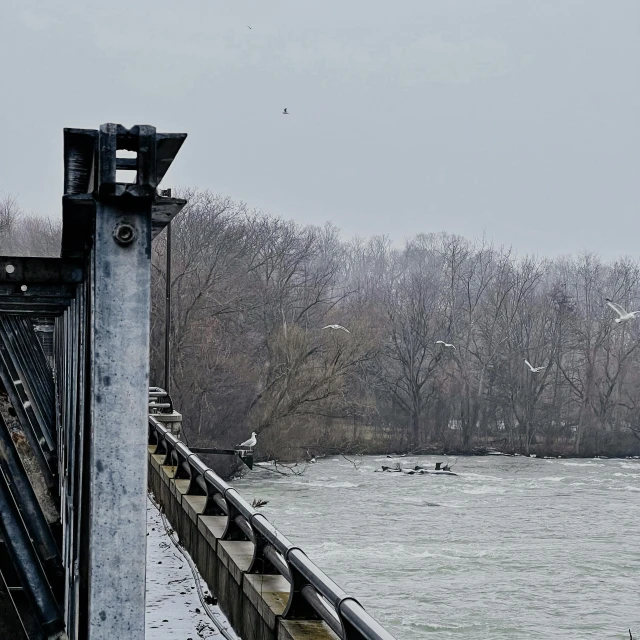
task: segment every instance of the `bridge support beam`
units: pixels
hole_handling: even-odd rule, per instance
[[[12,583],[19,582],[43,633],[52,637],[65,625],[69,640],[145,639],[146,510],[151,260],[151,242],[187,202],[157,188],[187,135],[157,132],[153,126],[137,125],[130,129],[109,122],[96,130],[66,129],[64,133],[65,164],[61,258],[0,257],[0,392],[3,386],[54,499],[60,498],[62,549],[58,550],[13,449],[10,433],[4,428],[0,440],[0,535],[7,543],[0,547],[0,577],[6,582],[8,571],[15,567]],[[42,319],[49,323],[55,318],[52,352],[45,354],[33,326]],[[120,170],[136,174],[134,182],[118,182]],[[47,359],[55,360],[55,381]],[[64,570],[64,593],[59,577]]]
[[[27,529],[9,489],[9,483],[4,472],[0,468],[0,534],[8,549],[15,571],[19,578],[23,589],[31,604],[33,612],[47,640],[67,639],[64,630],[64,620],[32,542]]]
[[[3,417],[0,414],[0,468],[11,481],[10,489],[35,549],[55,593],[60,593],[60,587],[63,582],[63,568],[60,554],[50,527],[39,505],[37,498]]]
[[[144,638],[144,624],[146,539],[146,467],[143,463],[147,448],[149,356],[151,200],[116,199],[96,204],[95,229],[91,283],[92,294],[91,351],[91,395],[89,546],[89,635],[90,639],[111,637]],[[119,443],[118,454],[113,456],[113,442]]]
[[[55,462],[45,449],[43,444],[45,440],[43,434],[40,430],[33,406],[29,400],[25,387],[25,381],[21,379],[18,371],[15,366],[8,346],[0,336],[0,379],[5,389],[23,431],[31,446],[32,452],[38,463],[45,482],[49,489],[55,489],[56,475]]]

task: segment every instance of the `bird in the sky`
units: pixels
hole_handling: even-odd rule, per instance
[[[256,444],[257,443],[256,432],[252,432],[251,438],[245,441],[238,445],[238,447],[249,448],[253,448]]]
[[[250,29],[251,31],[252,27],[248,25],[247,24],[248,28],[249,29]]]
[[[529,368],[531,372],[536,373],[541,371],[547,368],[543,366],[535,367],[526,359],[524,361],[525,363]]]
[[[640,311],[636,311],[628,312],[618,304],[613,302],[610,298],[606,298],[606,304],[610,307],[617,313],[619,317],[614,320],[617,323],[623,323],[628,321],[634,319],[637,314],[640,314]]]
[[[323,326],[323,330],[326,329],[342,330],[346,332],[347,333],[351,333],[349,330],[342,326],[337,324],[332,324],[324,327]]]
[[[442,340],[439,340],[434,343],[436,344],[441,344],[446,348],[452,348],[456,351],[456,347],[452,344],[450,343],[446,343],[446,342]]]
[[[283,113],[285,115],[289,115],[287,108],[284,108]]]

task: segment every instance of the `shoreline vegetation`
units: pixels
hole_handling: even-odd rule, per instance
[[[640,459],[640,447],[636,453],[620,452],[611,452],[607,455],[588,452],[577,454],[569,447],[561,450],[557,449],[543,449],[526,453],[522,450],[492,447],[479,445],[465,450],[458,448],[446,448],[441,445],[433,444],[414,450],[369,449],[365,450],[357,446],[345,447],[328,446],[318,444],[309,446],[306,455],[293,459],[276,460],[280,464],[302,464],[311,460],[319,460],[325,457],[345,457],[346,459],[367,456],[386,457],[399,460],[420,456],[437,456],[445,458],[483,457],[488,456],[523,457],[542,459]],[[264,456],[256,455],[255,462],[268,462],[274,460]]]
[[[257,432],[256,455],[263,459],[294,460],[304,458],[312,442],[344,453],[428,451],[461,454],[492,448],[512,453],[585,457],[640,454],[640,338],[637,320],[619,324],[607,298],[632,311],[640,306],[640,264],[627,257],[609,263],[590,253],[552,259],[517,255],[509,248],[495,246],[483,238],[473,241],[447,233],[419,234],[397,247],[386,237],[343,239],[334,225],[302,226],[210,192],[192,190],[181,192],[190,201],[173,226],[172,293],[172,396],[183,415],[185,436],[193,445],[231,447]],[[162,379],[166,248],[163,234],[153,244],[152,380]]]
[[[189,202],[172,226],[171,398],[183,416],[184,439],[193,446],[230,448],[257,432],[256,459],[296,460],[321,447],[345,453],[428,452],[461,455],[492,449],[510,453],[580,457],[640,455],[640,318],[622,322],[608,300],[631,312],[640,307],[640,263],[626,256],[608,262],[591,253],[553,258],[516,255],[512,249],[447,233],[422,233],[397,246],[385,237],[343,239],[335,225],[302,226],[209,191],[186,189],[175,191]],[[0,253],[59,256],[61,225],[23,212],[15,198],[0,194]],[[151,382],[164,380],[166,237],[161,233],[152,245]]]

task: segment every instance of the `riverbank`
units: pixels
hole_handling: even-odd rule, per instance
[[[360,456],[364,455],[385,456],[420,456],[424,455],[433,456],[458,457],[499,455],[517,457],[530,457],[544,459],[564,458],[587,459],[593,458],[612,459],[627,459],[640,458],[640,441],[637,446],[622,450],[617,449],[602,451],[586,450],[577,454],[572,446],[542,447],[530,447],[528,452],[523,448],[502,448],[491,446],[474,446],[470,448],[444,446],[440,444],[427,445],[416,448],[407,447],[401,448],[390,448],[382,446],[371,446],[371,442],[366,444],[352,443],[344,447],[319,444],[306,446],[303,454],[298,457],[285,458],[278,460],[286,464],[298,463],[331,456]],[[256,455],[255,462],[263,462],[273,458]]]

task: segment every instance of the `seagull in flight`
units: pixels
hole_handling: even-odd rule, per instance
[[[256,432],[252,432],[251,438],[245,441],[238,445],[236,446],[243,448],[248,448],[252,449],[256,444],[257,443]]]
[[[326,329],[342,330],[346,332],[347,333],[351,333],[349,330],[342,326],[337,324],[332,324],[324,327],[323,326],[323,330]]]
[[[284,108],[283,113],[283,115],[289,115],[287,108]]]
[[[613,302],[610,298],[606,298],[606,304],[610,307],[617,313],[619,317],[614,320],[617,323],[623,323],[628,321],[634,319],[637,314],[640,314],[640,311],[636,311],[628,312],[618,304]]]
[[[526,359],[524,361],[532,373],[537,373],[547,368],[543,366],[537,367],[532,366],[530,362]]]
[[[452,344],[450,343],[446,343],[446,342],[442,340],[439,340],[434,343],[436,344],[441,344],[446,348],[452,348],[456,351],[456,347]]]

